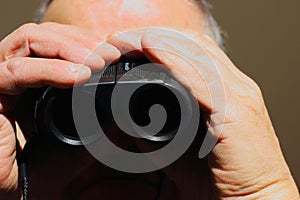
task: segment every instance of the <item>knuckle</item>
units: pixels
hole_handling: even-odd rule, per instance
[[[35,31],[36,24],[32,23],[28,23],[21,26],[3,40],[3,45],[5,50],[2,54],[1,59],[3,61],[8,60],[14,57],[21,56],[25,56],[30,54],[29,45],[30,41],[30,37],[34,30]],[[6,46],[9,45],[11,46]]]
[[[250,77],[246,77],[245,81],[243,81],[241,85],[240,83],[238,87],[240,91],[242,91],[241,93],[245,94],[248,98],[248,99],[257,100],[261,100],[262,96],[263,96],[262,93],[260,86],[251,78]]]
[[[255,96],[260,97],[262,97],[262,92],[260,87],[253,79],[249,79],[249,83],[248,85]]]
[[[17,32],[17,35],[23,36],[27,36],[31,33],[30,32],[36,29],[38,25],[34,23],[28,23],[26,24],[25,24],[18,28],[16,34]]]
[[[26,61],[22,58],[17,57],[15,58],[14,58],[7,60],[6,68],[8,72],[9,73],[13,75],[19,74],[18,73],[18,72],[21,66],[25,64],[24,62]]]
[[[7,61],[6,68],[7,70],[10,75],[14,75],[15,76],[17,75],[20,68],[24,63],[25,61],[24,59],[17,57],[15,58],[10,59]]]

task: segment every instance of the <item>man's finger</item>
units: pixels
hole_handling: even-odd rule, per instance
[[[0,43],[0,54],[3,61],[16,57],[25,57],[33,55],[40,57],[51,58],[57,58],[69,61],[74,63],[87,65],[93,70],[98,71],[104,67],[105,63],[104,58],[95,51],[92,51],[95,49],[90,49],[87,45],[71,39],[67,36],[46,29],[35,24],[28,24],[23,26],[7,37]],[[101,43],[105,47],[106,51],[105,52],[110,52],[108,59],[112,59],[111,56],[115,57],[119,55],[118,50],[114,47],[110,45],[104,45]],[[97,48],[101,49],[101,44]],[[108,56],[107,53],[102,55]],[[103,52],[105,51],[97,51],[99,52]]]
[[[105,38],[98,35],[88,29],[79,28],[79,27],[72,25],[61,24],[50,22],[45,22],[39,25],[45,29],[50,30],[56,33],[57,34],[62,35],[66,37],[70,40],[74,41],[81,44],[84,44],[86,47],[102,57],[105,61],[106,63],[110,63],[116,60],[120,57],[120,52],[117,48],[112,45],[105,42]]]
[[[89,67],[79,64],[75,64],[67,61],[52,59],[30,58],[15,58],[6,61],[0,64],[0,93],[12,95],[14,94],[18,94],[24,91],[25,88],[39,87],[47,85],[51,85],[55,87],[62,88],[66,88],[74,86],[74,84],[79,84],[83,83],[89,79],[91,74],[91,71]]]

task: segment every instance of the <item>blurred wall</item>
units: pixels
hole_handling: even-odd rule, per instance
[[[229,56],[241,70],[258,82],[262,89],[269,112],[289,165],[299,186],[300,186],[300,131],[297,129],[300,122],[299,112],[300,114],[300,11],[300,0],[254,0],[248,1],[228,0],[224,1],[216,0],[210,0],[215,9],[213,11],[220,24],[227,35],[225,39],[227,51]],[[40,2],[36,0],[28,0],[24,1],[11,0],[0,2],[0,37],[1,39],[20,25],[31,20],[35,15],[35,10]]]

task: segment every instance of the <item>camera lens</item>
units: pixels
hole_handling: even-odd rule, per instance
[[[61,133],[63,133],[69,137],[75,139],[79,138],[74,123],[72,113],[72,102],[71,97],[72,99],[71,91],[66,91],[66,92],[60,95],[53,99],[49,106],[49,115],[51,115],[47,117],[52,119],[52,130],[54,127]],[[51,121],[50,119],[49,122]]]
[[[108,70],[109,73],[104,75],[100,81],[97,80],[100,74],[95,74],[95,80],[91,79],[89,83],[72,89],[60,89],[49,87],[45,89],[36,104],[34,117],[36,133],[43,133],[47,132],[54,135],[63,142],[72,145],[82,145],[92,143],[104,135],[111,126],[120,122],[125,129],[130,131],[134,128],[139,136],[150,141],[157,142],[171,141],[176,135],[178,131],[185,132],[193,115],[192,98],[187,90],[167,73],[163,73],[161,69],[149,71],[140,69],[132,74],[128,74],[121,76],[125,79],[118,79],[118,75],[122,74],[124,70],[119,73],[120,68],[108,68],[113,70]],[[81,131],[79,136],[74,122],[73,113],[73,107],[76,111],[76,117]],[[112,115],[113,103],[117,108],[117,115]],[[163,106],[165,112],[161,113],[156,110],[158,104],[160,110]],[[90,106],[95,104],[95,109],[91,111]],[[73,89],[76,95],[73,102]],[[122,102],[126,102],[126,106],[122,107]],[[93,122],[97,116],[98,123]],[[150,116],[154,119],[152,124]],[[128,111],[128,99],[129,101],[129,114]],[[135,126],[132,121],[140,127]],[[119,63],[122,68],[123,63]],[[161,122],[158,126],[156,122]],[[130,94],[129,98],[125,95]],[[165,123],[161,121],[166,119]]]
[[[180,124],[181,118],[181,114],[180,105],[175,95],[170,89],[165,86],[158,84],[148,84],[142,86],[136,90],[130,100],[130,106],[129,104],[130,114],[132,119],[137,125],[141,126],[145,126],[152,122],[149,116],[149,111],[152,106],[156,104],[163,106],[166,111],[167,115],[167,119],[161,131],[153,136],[149,136],[148,140],[149,139],[155,141],[169,141],[175,136]]]
[[[93,116],[86,116],[86,120],[82,122],[82,126],[85,128],[86,132],[80,137],[77,133],[76,127],[74,123],[72,107],[72,89],[58,89],[49,87],[44,93],[42,98],[38,102],[37,107],[36,105],[35,121],[37,132],[45,132],[45,130],[51,134],[53,134],[59,139],[64,142],[68,144],[75,145],[80,145],[84,144],[89,143],[96,140],[98,130],[90,124],[88,119]],[[89,94],[88,90],[82,90],[77,97],[82,98],[83,101],[78,102],[84,102],[88,98],[90,98],[92,102],[96,100],[95,107],[98,120],[102,120],[101,116],[102,112],[101,105],[97,103],[97,99],[93,95]],[[84,110],[84,103],[83,103],[77,106]]]

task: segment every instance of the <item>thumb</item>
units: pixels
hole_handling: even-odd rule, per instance
[[[15,127],[14,123],[7,115],[1,114],[0,115],[0,191],[2,190],[7,191],[12,190],[16,190],[18,185],[18,168],[16,158],[16,144]]]

